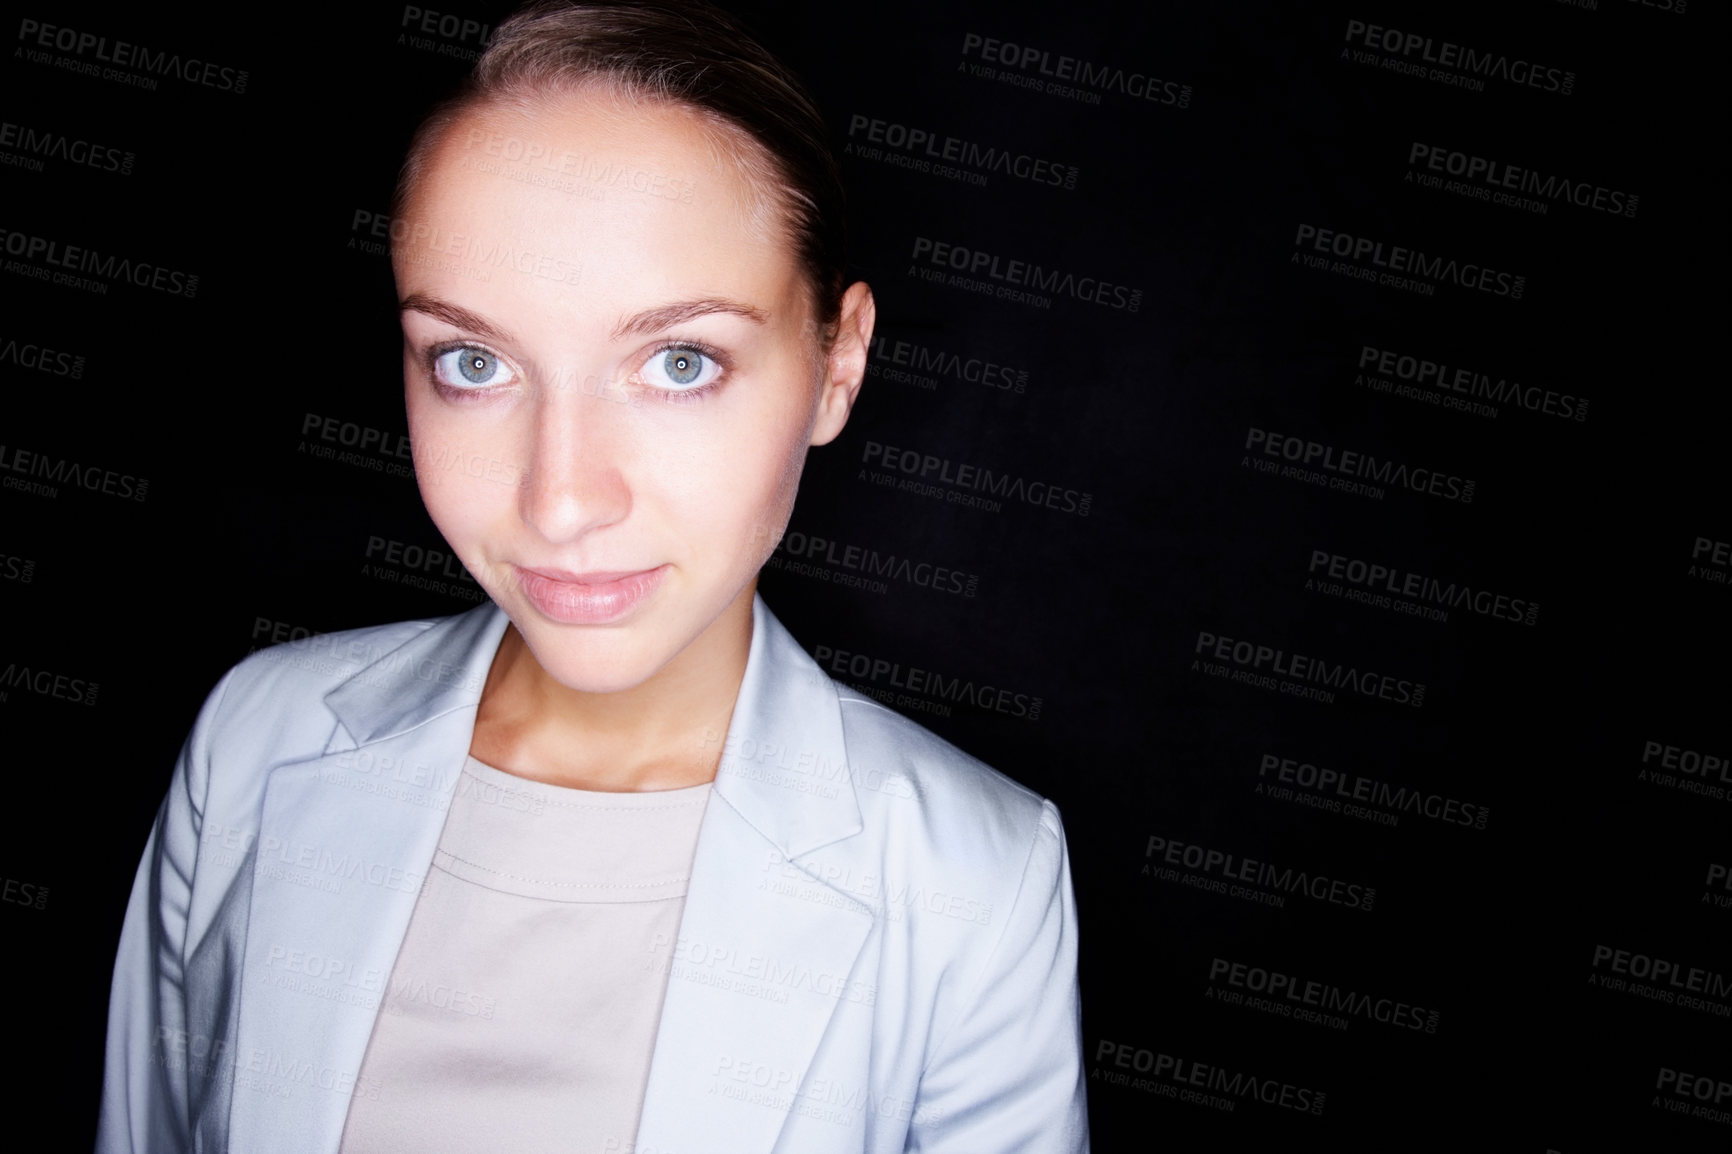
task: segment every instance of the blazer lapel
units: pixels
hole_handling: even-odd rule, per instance
[[[491,603],[434,625],[342,683],[324,699],[341,723],[323,755],[272,769],[266,789],[254,866],[235,1048],[228,1148],[258,1152],[338,1150],[351,1096],[378,1092],[358,1079],[371,1031],[472,738],[479,695],[508,619]],[[871,907],[807,867],[806,855],[861,831],[861,815],[846,765],[840,710],[833,685],[757,598],[750,656],[700,835],[655,1046],[637,1143],[643,1149],[762,1154],[772,1149],[875,923]]]
[[[341,724],[322,756],[274,768],[267,783],[255,852],[235,1051],[229,1149],[256,1151],[337,1151],[351,1095],[377,1092],[356,1081],[381,1000],[434,851],[470,743],[480,691],[508,619],[491,603],[436,624],[352,676],[325,697]]]
[[[831,682],[756,598],[751,652],[696,852],[678,939],[671,950],[669,986],[660,1021],[637,1139],[637,1149],[760,1154],[772,1150],[874,925],[872,909],[851,894],[807,870],[804,856],[861,831],[861,814],[848,773],[839,704]]]

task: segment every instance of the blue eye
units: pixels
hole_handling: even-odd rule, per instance
[[[674,392],[691,392],[701,389],[714,381],[721,371],[722,365],[713,357],[691,346],[681,345],[658,350],[646,361],[641,371],[646,382],[654,387]]]
[[[443,383],[456,389],[479,389],[507,384],[515,379],[514,373],[494,353],[481,347],[464,345],[448,349],[439,355],[434,362],[435,375]]]
[[[689,385],[695,381],[701,372],[702,364],[702,355],[679,350],[667,352],[663,359],[663,370],[670,379],[681,385]]]

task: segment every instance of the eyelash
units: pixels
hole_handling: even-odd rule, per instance
[[[484,352],[496,358],[502,364],[509,364],[495,350],[485,344],[473,341],[447,341],[435,345],[426,350],[424,369],[431,385],[443,396],[471,398],[488,396],[499,387],[465,388],[451,385],[440,379],[437,370],[438,361],[450,353],[460,350],[472,350]]]
[[[666,403],[682,404],[697,402],[726,383],[732,367],[731,359],[721,350],[704,342],[692,340],[668,340],[651,351],[633,375],[635,381],[644,363],[673,351],[691,351],[713,361],[720,370],[715,379],[703,385],[683,390],[672,390],[644,384],[644,389]],[[475,341],[447,341],[430,347],[426,352],[424,369],[430,382],[437,391],[448,397],[478,398],[487,396],[500,386],[467,389],[446,384],[437,374],[437,361],[453,351],[469,349],[485,352],[506,364],[510,363],[489,345]]]
[[[731,364],[729,358],[720,350],[703,342],[688,340],[671,340],[661,344],[652,351],[644,363],[674,351],[687,351],[694,352],[715,363],[719,370],[715,378],[704,385],[682,390],[670,390],[647,384],[646,389],[665,402],[677,404],[694,403],[716,390],[728,380]]]

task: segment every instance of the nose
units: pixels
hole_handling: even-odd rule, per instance
[[[519,484],[519,503],[522,520],[552,545],[573,543],[592,532],[623,521],[632,507],[632,493],[625,474],[632,452],[629,424],[618,410],[622,408],[589,390],[551,387],[543,390],[527,414],[529,426],[524,432],[527,448]]]

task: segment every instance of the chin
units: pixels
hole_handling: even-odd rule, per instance
[[[586,661],[559,654],[549,655],[553,660],[545,659],[540,652],[534,652],[537,660],[549,677],[566,688],[580,693],[599,695],[622,693],[638,688],[651,679],[661,667],[645,663],[607,662]]]
[[[578,692],[597,694],[615,693],[635,689],[651,679],[675,655],[657,638],[646,637],[629,628],[559,626],[536,620],[514,620],[529,649],[546,674],[561,685]]]

